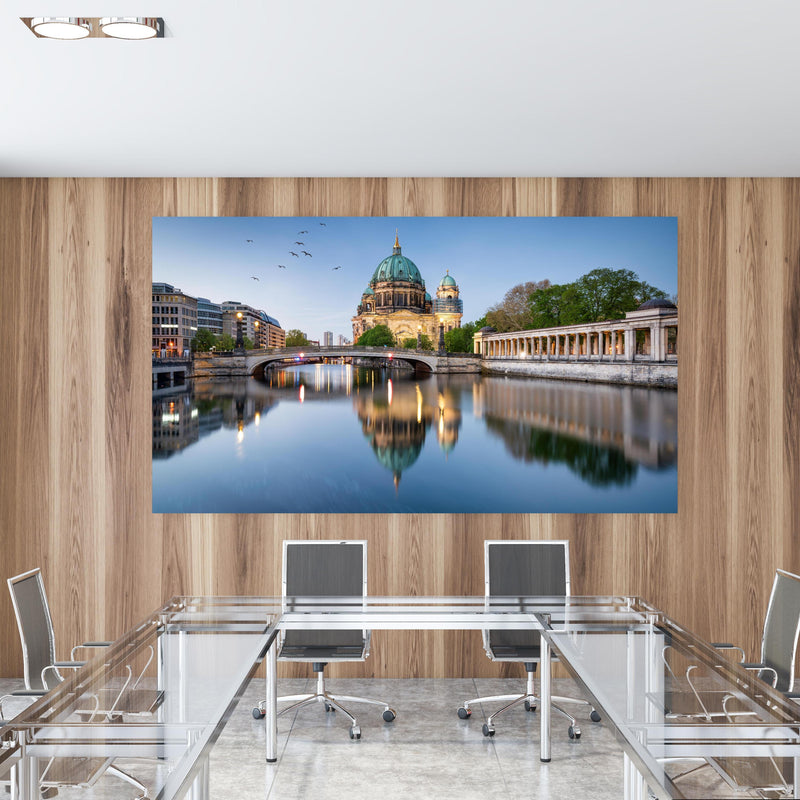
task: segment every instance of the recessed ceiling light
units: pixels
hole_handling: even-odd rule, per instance
[[[39,17],[31,19],[31,28],[37,35],[47,38],[66,40],[82,39],[88,37],[91,32],[91,24],[87,18],[69,17]]]
[[[99,23],[100,28],[105,35],[116,38],[134,40],[154,38],[160,35],[160,18],[130,17],[102,17]]]

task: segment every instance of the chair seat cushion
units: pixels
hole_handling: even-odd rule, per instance
[[[314,662],[324,662],[339,659],[364,659],[364,645],[342,645],[338,646],[326,645],[298,645],[284,644],[279,654],[279,658],[299,660]]]
[[[492,644],[491,650],[495,659],[499,660],[508,659],[530,661],[540,661],[541,648],[537,645],[504,645]]]

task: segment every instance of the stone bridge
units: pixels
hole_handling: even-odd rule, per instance
[[[481,369],[480,355],[464,353],[449,353],[441,354],[430,351],[383,347],[326,347],[309,346],[305,347],[273,348],[223,353],[196,353],[194,359],[194,377],[229,377],[260,376],[267,369],[274,366],[287,366],[300,363],[318,363],[322,361],[344,359],[349,362],[370,363],[385,365],[395,362],[405,362],[418,371],[438,373],[478,373]]]

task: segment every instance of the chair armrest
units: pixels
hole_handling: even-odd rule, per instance
[[[82,661],[58,661],[44,667],[41,672],[41,680],[44,685],[48,687],[46,676],[49,671],[57,672],[58,668],[68,668],[77,669],[85,665],[86,662]]]
[[[80,649],[101,648],[110,646],[113,643],[104,641],[88,641],[73,647],[70,654],[70,658],[75,661],[75,653]]]
[[[745,658],[745,652],[742,648],[731,643],[711,643],[714,648],[720,650],[738,650],[742,657],[739,659],[740,663],[743,663]]]
[[[778,677],[777,670],[762,663],[751,663],[742,662],[741,665],[749,671],[762,672],[760,671],[770,672],[774,675],[773,680],[771,684],[773,688],[777,685]]]

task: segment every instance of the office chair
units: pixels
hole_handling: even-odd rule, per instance
[[[569,546],[567,541],[508,541],[486,540],[485,544],[485,597],[570,596],[569,566]],[[527,674],[527,685],[523,694],[482,697],[467,701],[458,710],[459,719],[469,719],[472,705],[483,703],[511,701],[488,717],[482,728],[483,736],[495,736],[494,718],[523,703],[526,711],[535,711],[540,699],[535,695],[534,674],[540,658],[540,634],[536,631],[512,630],[482,630],[483,642],[488,657],[494,661],[514,661],[523,663]],[[581,731],[575,718],[554,702],[551,707],[569,720],[568,736],[572,739],[580,739]],[[596,722],[600,720],[600,715],[587,700],[552,695],[552,701],[576,703],[591,707],[591,719]]]
[[[110,642],[87,642],[72,649],[70,661],[57,661],[53,626],[40,569],[36,568],[7,580],[18,627],[23,654],[25,689],[0,698],[0,720],[4,720],[1,703],[9,697],[41,697],[63,680],[61,670],[81,668],[86,662],[73,660],[78,649],[106,647]],[[149,797],[147,788],[134,777],[111,765],[112,758],[55,757],[47,760],[39,774],[43,797],[55,796],[59,786],[91,787],[105,771],[127,782],[141,791],[138,800]],[[74,710],[89,723],[99,716],[114,718],[126,713],[142,714],[152,712],[160,697],[159,693],[136,689],[135,683],[131,688],[132,672],[128,670],[129,678],[120,689],[110,688],[83,698]]]
[[[742,655],[741,665],[757,674],[758,678],[784,694],[787,699],[794,700],[800,699],[800,693],[794,692],[796,650],[800,633],[800,576],[778,569],[775,574],[763,628],[760,662],[744,662],[744,650],[727,642],[712,645],[721,650],[738,650]],[[755,759],[736,757],[705,758],[702,764],[673,777],[673,782],[709,765],[736,791],[753,790],[781,797],[793,797],[794,760],[790,758]],[[665,658],[666,666],[678,686],[685,682],[687,691],[674,693],[668,699],[667,716],[710,720],[723,716],[733,720],[742,717],[746,723],[751,715],[747,709],[737,709],[733,696],[720,697],[718,692],[710,696],[692,678],[689,665],[684,681],[680,682]]]
[[[282,592],[284,609],[291,610],[294,599],[321,597],[367,597],[367,542],[362,540],[334,541],[292,541],[283,542],[283,567]],[[324,670],[327,663],[334,661],[364,661],[369,654],[370,630],[286,630],[280,634],[278,660],[312,663],[317,682],[315,691],[308,694],[279,697],[277,702],[288,702],[292,704],[281,710],[278,716],[312,703],[323,703],[326,712],[341,711],[351,722],[349,733],[351,739],[361,739],[361,733],[356,717],[343,706],[342,702],[366,703],[384,707],[383,718],[386,722],[393,722],[397,713],[385,702],[364,698],[331,694],[326,689]],[[265,714],[265,702],[261,701],[253,710],[253,717],[260,720]]]

